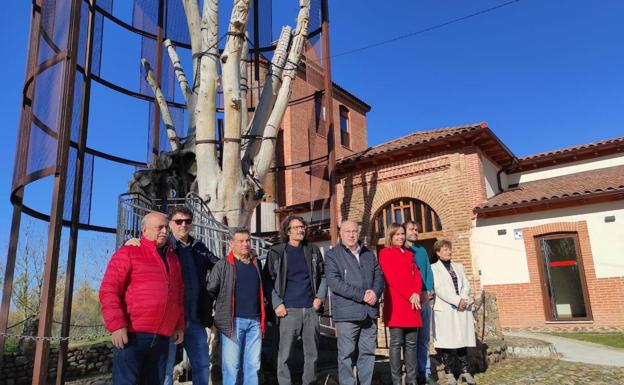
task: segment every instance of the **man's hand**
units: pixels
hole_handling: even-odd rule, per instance
[[[370,289],[369,289],[367,290],[366,291],[363,300],[368,304],[371,306],[373,306],[375,305],[377,301],[377,297],[374,291]]]
[[[467,305],[467,301],[466,300],[462,298],[459,303],[457,307],[458,307],[458,310],[462,311],[466,309]]]
[[[127,329],[125,328],[120,328],[122,329],[115,330],[111,335],[111,339],[113,344],[116,348],[123,349],[124,347],[128,342]]]
[[[178,329],[176,329],[173,333],[172,338],[174,339],[174,343],[177,345],[182,343],[184,339],[184,333],[182,330]]]
[[[129,238],[124,244],[124,246],[133,246],[137,247],[140,246],[140,239],[138,238]]]
[[[287,314],[287,312],[286,308],[284,304],[279,304],[275,309],[275,313],[277,317],[282,318],[286,316]]]
[[[315,310],[318,311],[320,308],[322,304],[321,300],[319,298],[315,298],[312,305]]]

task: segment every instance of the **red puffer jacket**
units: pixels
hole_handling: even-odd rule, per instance
[[[107,330],[111,332],[125,327],[130,332],[139,332],[159,334],[165,336],[171,336],[176,328],[184,331],[185,325],[183,307],[183,285],[180,265],[178,259],[171,248],[167,246],[166,257],[169,268],[168,273],[154,242],[142,237],[140,246],[123,246],[114,254],[109,262],[100,288],[99,295],[104,322]]]
[[[414,309],[409,301],[410,296],[414,293],[421,294],[422,279],[417,266],[414,261],[413,254],[411,251],[394,247],[387,247],[381,250],[379,257],[379,263],[384,275],[386,282],[383,306],[384,321],[388,327],[418,327],[422,325],[420,310]]]

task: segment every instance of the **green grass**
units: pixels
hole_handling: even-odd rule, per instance
[[[556,332],[549,333],[549,334],[557,336],[569,338],[578,340],[583,341],[595,343],[617,348],[624,348],[624,333],[578,333]]]

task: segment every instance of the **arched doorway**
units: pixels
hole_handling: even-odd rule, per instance
[[[401,224],[411,220],[421,224],[422,231],[420,232],[419,239],[428,252],[431,258],[433,255],[433,245],[439,236],[440,238],[443,233],[443,225],[437,213],[426,203],[414,198],[403,197],[391,201],[378,210],[373,217],[371,225],[371,238],[378,249],[382,248],[386,229],[388,225],[395,222]]]

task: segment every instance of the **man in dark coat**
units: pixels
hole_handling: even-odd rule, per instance
[[[377,319],[379,315],[379,299],[383,292],[384,286],[383,275],[374,253],[359,241],[359,232],[357,223],[347,220],[341,223],[340,230],[340,242],[325,254],[325,267],[326,279],[332,295],[332,316],[335,323],[338,336],[338,373],[340,385],[355,385],[356,381],[353,371],[353,364],[357,366],[358,371],[359,385],[370,385],[374,368],[376,340],[377,336]]]

